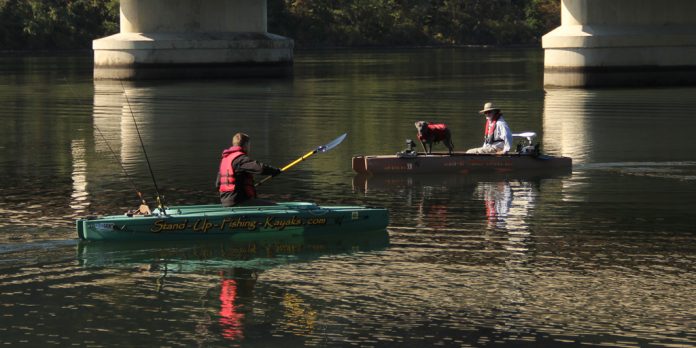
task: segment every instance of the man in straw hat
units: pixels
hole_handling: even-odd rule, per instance
[[[486,119],[486,123],[484,133],[484,142],[482,147],[474,148],[467,150],[467,153],[484,154],[504,154],[510,151],[512,143],[512,132],[504,119],[500,109],[494,106],[493,102],[487,102],[479,113],[485,115]]]

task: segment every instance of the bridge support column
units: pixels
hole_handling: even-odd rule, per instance
[[[696,84],[696,1],[690,0],[562,0],[561,26],[544,36],[541,43],[545,51],[545,62],[544,85],[563,87],[619,86]]]
[[[120,33],[93,41],[95,79],[120,79],[124,80],[201,77],[278,76],[291,74],[293,58],[293,40],[267,32],[266,0],[120,0]]]

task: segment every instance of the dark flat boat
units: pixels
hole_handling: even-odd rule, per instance
[[[352,168],[356,173],[365,174],[449,174],[492,173],[538,172],[570,173],[572,166],[572,158],[564,157],[557,157],[540,154],[521,154],[515,153],[502,155],[486,154],[469,154],[462,152],[454,152],[453,154],[443,153],[434,153],[430,154],[420,153],[388,155],[359,155],[352,158]]]
[[[434,153],[428,154],[415,151],[416,143],[410,139],[406,139],[407,149],[392,155],[360,155],[352,158],[352,169],[359,174],[478,174],[476,173],[519,174],[566,174],[572,171],[572,159],[567,157],[555,157],[540,153],[540,144],[533,144],[533,139],[537,136],[535,132],[512,133],[513,138],[526,138],[526,143],[518,143],[515,152],[507,154],[470,154],[463,152],[443,153]]]

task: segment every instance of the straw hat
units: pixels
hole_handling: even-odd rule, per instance
[[[480,114],[483,114],[488,111],[498,110],[499,111],[500,109],[494,106],[495,105],[491,102],[486,102],[488,103],[485,103],[483,110],[479,111]]]

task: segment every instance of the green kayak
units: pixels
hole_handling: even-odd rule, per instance
[[[273,206],[226,207],[218,205],[174,206],[166,208],[163,212],[157,208],[149,215],[120,215],[84,218],[76,221],[76,227],[79,238],[83,240],[158,240],[162,241],[175,240],[192,240],[212,238],[231,238],[239,241],[288,236],[305,236],[324,233],[346,233],[384,229],[388,224],[388,213],[387,209],[356,206],[319,206],[313,203],[293,202],[280,204]]]

